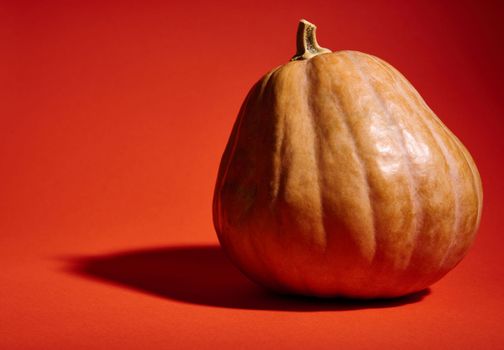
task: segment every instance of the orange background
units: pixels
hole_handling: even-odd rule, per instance
[[[352,348],[504,348],[504,271],[503,236],[498,225],[502,215],[503,181],[503,43],[502,6],[496,2],[381,1],[267,1],[246,2],[150,1],[2,1],[0,5],[0,349],[120,349],[263,348],[285,349]],[[469,148],[482,174],[485,194],[483,218],[478,238],[469,255],[456,269],[422,295],[397,301],[367,303],[280,298],[266,293],[241,276],[220,253],[211,220],[211,200],[219,160],[240,105],[251,85],[270,69],[287,61],[294,53],[297,22],[303,17],[317,24],[319,43],[334,50],[351,49],[379,55],[404,73],[441,118]]]

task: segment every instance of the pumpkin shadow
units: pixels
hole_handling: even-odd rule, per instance
[[[338,311],[377,308],[388,308],[418,302],[430,293],[429,289],[404,297],[394,299],[365,301],[336,298],[337,299],[322,299],[306,297],[280,295],[268,291],[254,284],[241,274],[228,260],[218,246],[181,246],[129,251],[100,256],[92,256],[69,259],[70,264],[67,271],[83,277],[161,297],[188,303],[227,308],[257,310],[298,311]]]

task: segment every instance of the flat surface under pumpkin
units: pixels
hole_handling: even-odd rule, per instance
[[[503,186],[502,90],[504,53],[502,42],[501,6],[461,1],[456,6],[427,1],[306,2],[267,1],[196,4],[189,2],[99,2],[13,2],[1,4],[0,33],[2,44],[0,91],[0,349],[296,349],[502,349],[504,342],[504,263],[502,226]],[[318,24],[320,42],[333,49],[350,49],[372,53],[399,68],[475,157],[486,190],[481,228],[473,248],[461,264],[427,292],[407,299],[385,302],[361,303],[344,301],[320,302],[304,299],[280,298],[268,295],[239,274],[218,249],[210,212],[217,163],[244,95],[266,70],[288,60],[295,44],[291,39],[293,27],[302,16]],[[225,46],[215,45],[215,38],[225,39]]]

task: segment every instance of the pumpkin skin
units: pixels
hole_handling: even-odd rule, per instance
[[[215,228],[222,247],[234,263],[249,277],[260,284],[281,292],[325,297],[384,298],[401,296],[425,289],[455,267],[465,255],[473,242],[481,217],[482,187],[477,168],[468,151],[438,118],[404,76],[386,62],[374,56],[354,51],[324,52],[305,59],[294,60],[269,72],[251,89],[239,113],[221,161],[214,195],[213,214]]]

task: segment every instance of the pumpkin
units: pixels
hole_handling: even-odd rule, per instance
[[[298,51],[291,61],[269,72],[251,89],[242,106],[221,160],[213,201],[213,220],[221,246],[234,263],[250,278],[262,285],[280,292],[325,297],[381,298],[396,297],[423,290],[438,280],[459,263],[471,246],[480,221],[482,205],[482,185],[476,165],[465,147],[438,118],[407,79],[389,64],[374,56],[356,51],[333,52],[318,45],[313,24],[303,20],[299,24],[297,40]]]

